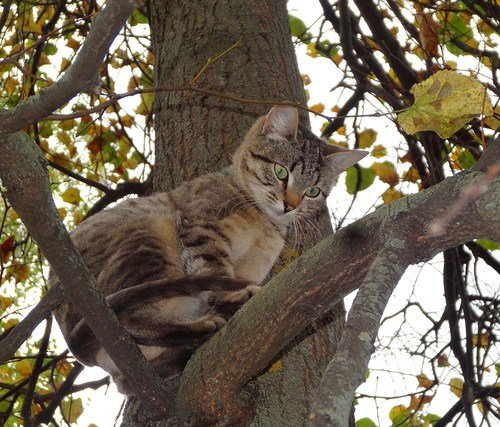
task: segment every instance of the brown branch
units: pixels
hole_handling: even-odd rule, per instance
[[[44,334],[41,341],[40,348],[33,367],[29,380],[24,400],[22,405],[21,412],[25,426],[28,427],[32,425],[31,420],[31,414],[32,410],[31,406],[33,401],[35,389],[39,376],[42,371],[44,358],[46,357],[52,328],[52,318],[49,318],[46,323]]]
[[[91,216],[102,210],[110,204],[115,202],[130,194],[134,194],[138,196],[143,196],[149,193],[152,188],[152,174],[150,174],[145,182],[135,182],[131,181],[118,184],[115,189],[109,189],[102,198],[91,207],[85,216],[85,218],[89,218]]]
[[[63,300],[63,295],[60,291],[60,287],[58,286],[48,290],[44,298],[19,323],[13,328],[9,332],[0,342],[0,364],[5,362],[14,356],[15,353],[22,344],[28,339],[35,328],[44,320],[48,318],[52,315],[52,310],[56,308]]]
[[[71,394],[77,393],[77,392],[90,389],[95,390],[103,386],[109,385],[111,381],[109,375],[98,380],[92,381],[87,382],[79,384],[72,384],[71,387],[68,387],[64,390],[62,392],[59,390],[55,392],[43,394],[36,394],[34,398],[34,403],[41,403],[49,401],[57,397],[61,398]]]
[[[500,262],[491,255],[490,252],[478,244],[474,242],[467,242],[466,245],[475,257],[483,259],[484,262],[492,268],[500,275]]]
[[[406,57],[398,41],[391,33],[384,23],[384,17],[372,0],[353,0],[358,8],[363,18],[369,27],[375,39],[382,49],[387,58],[390,65],[396,74],[406,90],[408,90],[418,81],[414,71],[406,59]]]
[[[362,86],[358,86],[352,95],[340,109],[337,116],[334,120],[329,123],[322,133],[322,137],[329,137],[344,124],[345,120],[345,115],[353,108],[364,98],[365,90]]]
[[[72,242],[56,209],[51,193],[50,184],[45,167],[45,160],[40,150],[25,134],[18,132],[1,141],[2,153],[0,157],[0,177],[7,190],[6,194],[10,203],[19,215],[49,262],[65,291],[127,380],[132,389],[154,417],[165,413],[166,392],[162,382],[128,333],[120,324],[116,316],[111,310],[100,290],[96,286],[95,281]],[[18,171],[30,171],[23,174]],[[36,210],[31,208],[37,206]]]
[[[362,283],[352,306],[335,355],[329,363],[320,383],[316,401],[310,417],[313,426],[317,427],[328,426],[348,426],[355,391],[365,378],[365,374],[384,310],[391,295],[400,278],[411,261],[410,257],[401,256],[400,249],[394,246],[394,241],[389,240],[373,261]]]
[[[55,393],[54,397],[47,407],[41,412],[36,415],[33,419],[33,425],[37,426],[42,423],[48,424],[51,420],[55,411],[60,404],[64,396],[68,395],[68,391],[73,387],[73,383],[84,368],[80,363],[76,363],[74,368],[70,372],[61,386]]]

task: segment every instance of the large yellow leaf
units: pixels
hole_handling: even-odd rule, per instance
[[[426,130],[433,130],[443,138],[448,138],[470,121],[471,119],[480,115],[491,116],[493,112],[492,103],[484,87],[477,79],[448,70],[442,70],[422,82],[412,87],[411,92],[414,96],[415,100],[411,108],[398,116],[398,120],[404,131],[410,134]]]

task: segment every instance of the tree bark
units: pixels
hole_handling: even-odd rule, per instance
[[[156,60],[156,86],[189,84],[207,62],[208,58],[215,58],[240,41],[237,45],[206,68],[193,84],[206,89],[210,89],[248,99],[300,102],[305,105],[306,99],[291,39],[285,1],[273,0],[267,2],[238,0],[212,0],[201,3],[184,1],[158,0],[152,4],[151,27],[153,38],[153,50]],[[227,166],[236,147],[256,118],[270,110],[270,104],[243,104],[197,94],[161,93],[155,97],[156,160],[153,185],[155,191],[167,191],[177,186],[183,181]],[[246,424],[256,425],[303,425],[310,411],[321,376],[333,354],[344,323],[345,311],[340,303],[322,319],[315,322],[286,347],[280,355],[279,368],[262,374],[247,387],[247,393],[254,404],[255,413],[247,414]],[[133,401],[125,413],[123,426],[136,425],[138,406]],[[326,214],[321,227],[325,235],[332,230]],[[303,246],[304,250],[318,242],[308,238]],[[308,123],[308,117],[303,116],[302,123]]]

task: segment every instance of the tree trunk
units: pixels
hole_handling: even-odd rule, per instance
[[[183,86],[190,83],[205,65],[208,59],[217,57],[239,41],[237,45],[205,68],[193,84],[199,88],[213,90],[247,99],[269,100],[271,104],[244,103],[192,93],[169,92],[158,94],[155,100],[156,162],[154,174],[154,191],[167,191],[177,186],[183,181],[227,166],[236,147],[257,116],[267,113],[273,101],[295,101],[305,104],[305,95],[291,39],[285,2],[281,0],[260,1],[254,0],[212,0],[200,2],[157,0],[152,3],[151,27],[156,65],[156,85]],[[253,407],[248,409],[246,424],[256,426],[270,426],[277,425],[300,426],[306,423],[321,375],[333,354],[344,323],[344,307],[340,304],[328,316],[316,322],[281,353],[279,363],[250,383],[247,388]],[[137,425],[138,404],[132,401],[126,409],[123,426]],[[322,229],[331,232],[328,218],[325,214]],[[317,242],[309,241],[303,246],[305,250]],[[175,391],[177,384],[169,384]]]

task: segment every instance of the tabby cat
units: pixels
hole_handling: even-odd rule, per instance
[[[225,324],[238,308],[258,290],[258,284],[264,280],[283,247],[287,229],[293,221],[303,221],[316,217],[325,207],[325,201],[338,175],[365,156],[367,152],[343,149],[330,145],[299,125],[297,108],[288,106],[274,106],[267,115],[258,119],[247,134],[234,156],[232,164],[228,171],[211,173],[185,183],[174,190],[144,198],[127,200],[82,222],[72,233],[73,240],[124,327],[130,332],[147,358],[163,377],[178,375],[195,348]],[[71,351],[85,365],[98,365],[110,373],[122,392],[130,393],[124,378],[72,304],[64,304],[54,312]]]

